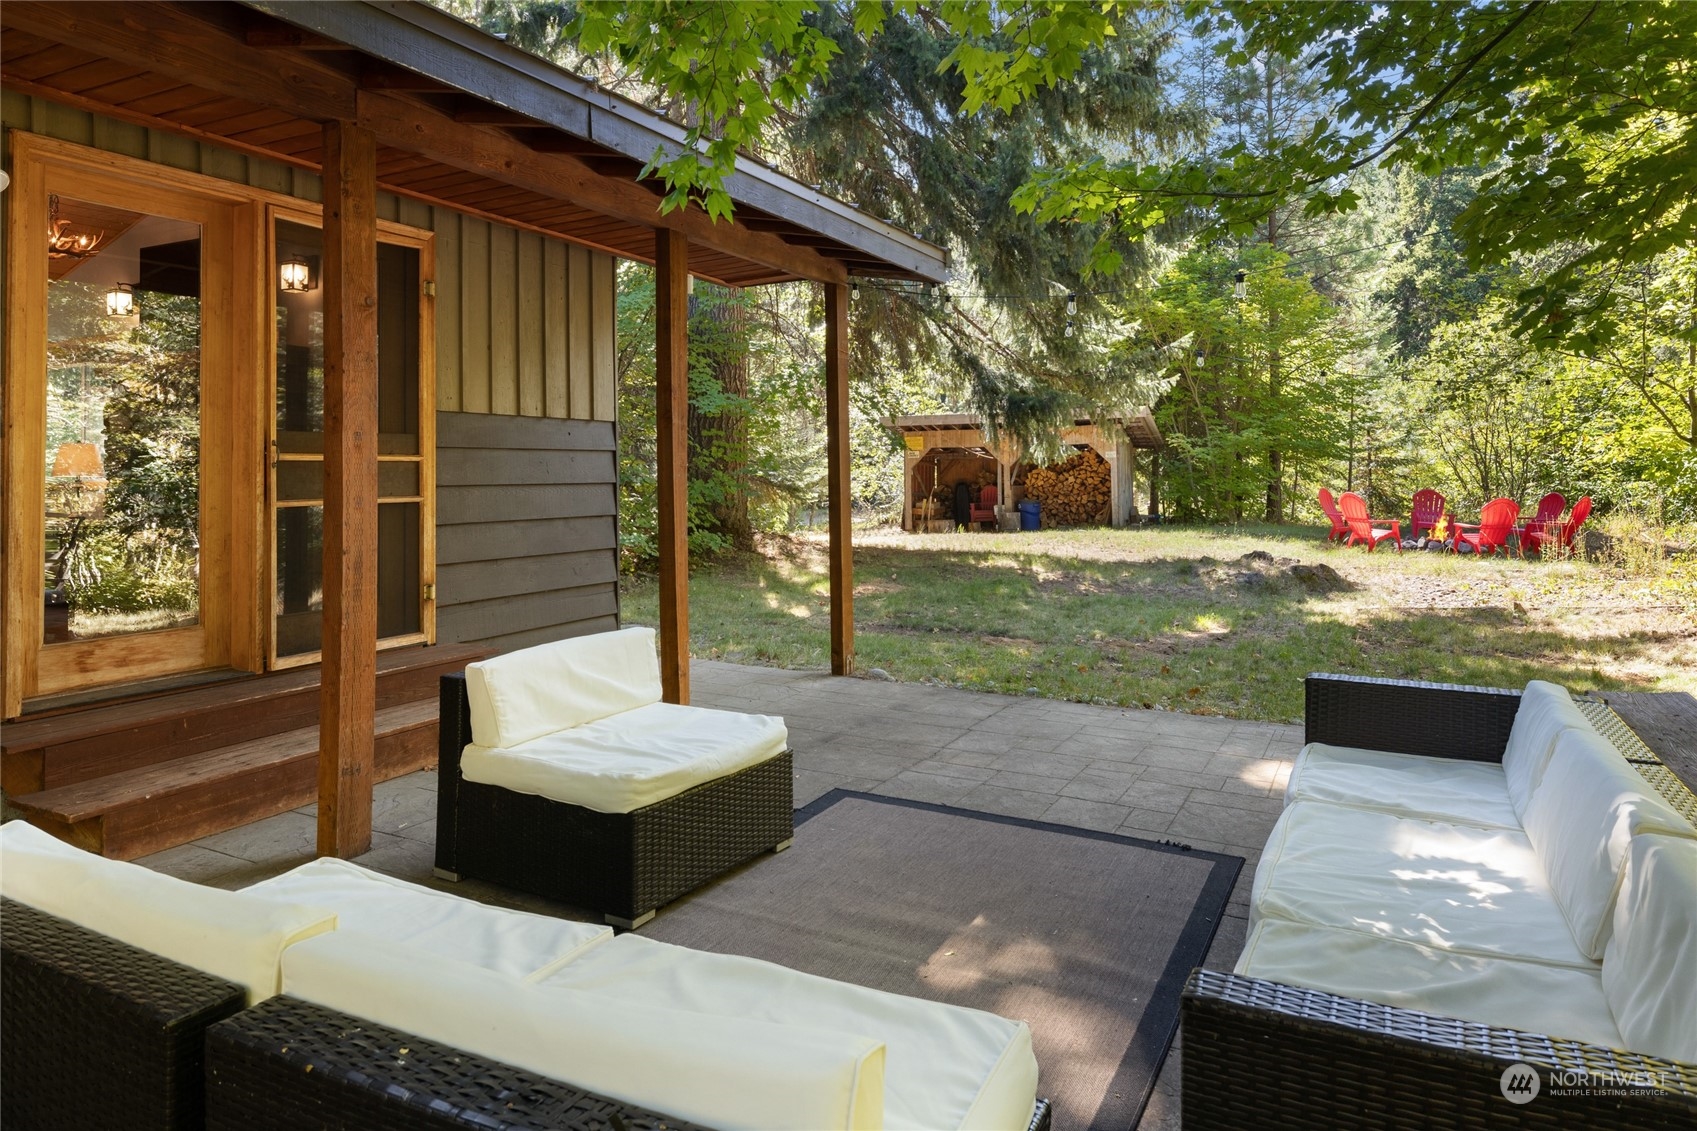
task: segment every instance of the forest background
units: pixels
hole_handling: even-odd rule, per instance
[[[1499,494],[1526,501],[1552,489],[1657,529],[1697,523],[1697,206],[1691,199],[1694,75],[1678,44],[1697,31],[1697,15],[1677,5],[1416,4],[1311,6],[1275,26],[1248,4],[872,5],[862,2],[698,4],[440,0],[441,6],[675,118],[709,156],[654,162],[678,204],[724,207],[712,176],[735,154],[755,158],[949,249],[954,275],[945,289],[861,282],[851,315],[853,498],[860,516],[894,520],[901,483],[900,446],[880,419],[910,413],[974,410],[1040,457],[1055,457],[1056,424],[1151,406],[1166,438],[1161,506],[1167,520],[1316,522],[1315,488],[1361,491],[1375,514],[1402,512],[1415,488],[1438,487],[1462,515]],[[694,553],[753,546],[756,534],[810,525],[824,498],[822,298],[808,283],[737,292],[697,282],[691,300],[691,540]],[[653,279],[646,266],[622,264],[619,299],[621,542],[627,568],[647,565],[654,551]]]

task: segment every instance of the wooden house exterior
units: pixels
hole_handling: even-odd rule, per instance
[[[691,274],[739,287],[805,279],[825,285],[833,548],[833,668],[852,665],[847,479],[847,282],[852,274],[936,281],[947,273],[943,252],[753,163],[732,176],[736,220],[714,224],[696,208],[660,215],[658,186],[639,178],[645,160],[682,137],[668,122],[421,3],[52,3],[11,0],[0,11],[5,341],[3,778],[8,798],[44,827],[116,855],[133,855],[214,827],[317,799],[320,851],[348,855],[368,845],[372,781],[428,762],[432,675],[475,654],[617,627],[615,263],[620,256],[656,265],[662,544],[662,667],[669,699],[688,701],[684,431],[687,403],[686,289]],[[142,615],[83,607],[65,595],[170,582],[182,599]],[[127,795],[180,796],[182,813],[100,811],[98,781],[121,775]],[[243,808],[210,764],[223,737],[240,747],[256,801]],[[109,558],[170,560],[173,571],[138,577],[88,561],[97,537]],[[174,541],[154,547],[128,514],[149,508],[176,515]],[[225,700],[273,721],[244,729],[220,720]]]

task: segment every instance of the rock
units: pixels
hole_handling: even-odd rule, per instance
[[[1256,562],[1260,563],[1273,564],[1275,561],[1274,555],[1266,551],[1260,550],[1255,550],[1242,555],[1238,560],[1244,562]]]
[[[865,674],[866,678],[874,680],[894,682],[895,678],[886,670],[879,668],[871,668]]]

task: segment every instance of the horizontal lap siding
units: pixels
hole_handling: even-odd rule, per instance
[[[477,642],[501,651],[618,626],[615,428],[611,423],[474,413],[438,413],[438,634],[442,642]]]

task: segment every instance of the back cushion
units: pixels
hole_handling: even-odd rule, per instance
[[[1545,681],[1531,681],[1523,692],[1503,757],[1503,764],[1509,795],[1516,810],[1524,821],[1527,806],[1547,767],[1556,739],[1565,729],[1576,728],[1592,731],[1590,723],[1573,703],[1567,691],[1558,685]]]
[[[722,1129],[874,1129],[882,1127],[885,1046],[875,1037],[733,1017],[715,1017],[524,982],[372,936],[344,930],[291,948],[284,961],[284,993],[675,1117]]]
[[[1604,992],[1621,1034],[1631,1050],[1687,1063],[1697,1063],[1697,841],[1649,835],[1633,838],[1614,915],[1613,932],[1604,955],[1602,978]]]
[[[637,627],[589,635],[515,651],[467,666],[466,677],[474,742],[479,746],[509,748],[545,735],[660,701],[661,687],[654,629]]]
[[[1563,732],[1524,817],[1526,833],[1581,950],[1593,959],[1601,959],[1613,925],[1615,901],[1632,836],[1647,832],[1697,838],[1697,830],[1661,798],[1637,772],[1600,737],[1588,729]]]
[[[277,902],[191,883],[133,864],[102,858],[69,845],[21,820],[0,825],[0,893],[88,929],[246,987],[250,1005],[274,995],[278,990],[281,954],[294,942],[336,929],[335,913],[299,903]]]

